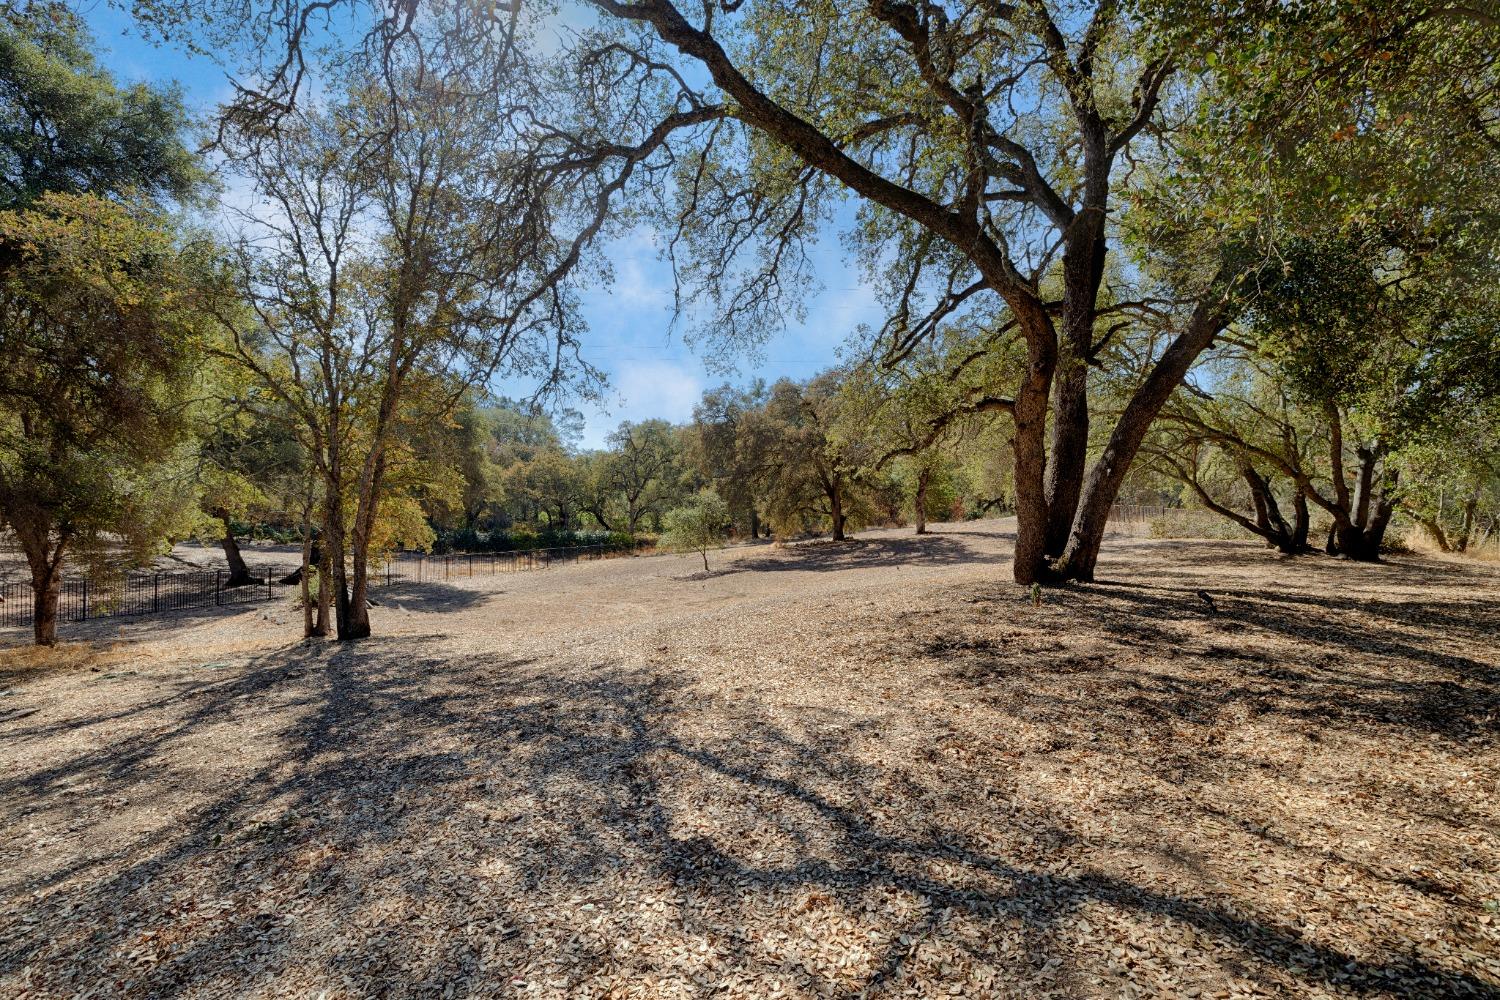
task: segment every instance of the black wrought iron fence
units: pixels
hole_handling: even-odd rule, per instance
[[[252,582],[241,586],[227,586],[229,574],[222,570],[155,572],[130,572],[103,580],[65,579],[60,588],[57,613],[59,622],[79,622],[103,618],[146,615],[176,610],[264,601],[274,597],[275,571],[263,569],[254,572]],[[29,581],[0,583],[0,627],[22,627],[32,625],[34,612],[34,591]]]
[[[1138,505],[1116,504],[1111,507],[1107,521],[1121,523],[1146,523],[1160,517],[1167,516],[1172,512],[1183,508],[1157,505]]]
[[[440,555],[404,554],[392,558],[380,569],[371,573],[372,583],[431,582],[483,575],[526,571],[557,565],[597,560],[634,551],[632,546],[602,544],[598,545],[508,552]]]

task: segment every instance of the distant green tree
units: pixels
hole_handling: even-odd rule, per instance
[[[663,518],[662,543],[677,551],[697,551],[702,556],[705,572],[709,571],[707,552],[723,540],[730,526],[730,515],[727,503],[709,486],[690,497],[684,505],[668,511]]]
[[[684,495],[688,474],[683,438],[677,429],[665,420],[649,420],[636,423],[624,422],[608,438],[609,449],[587,464],[588,475],[584,485],[583,507],[605,529],[633,534],[650,526],[660,527],[663,514]]]
[[[764,504],[763,476],[772,444],[769,425],[763,415],[768,388],[758,379],[751,387],[742,389],[727,385],[706,391],[695,410],[688,438],[689,460],[699,475],[712,484],[729,506],[735,529],[755,538],[761,533]]]

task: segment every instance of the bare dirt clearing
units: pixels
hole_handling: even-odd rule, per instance
[[[0,667],[0,719],[0,765],[0,993],[8,996],[317,997],[1289,996],[1500,997],[1500,576],[1494,568],[1414,558],[1374,567],[1317,559],[1292,567],[1251,544],[1117,539],[1107,547],[1099,584],[1048,593],[1040,609],[1006,579],[1004,522],[944,526],[927,538],[875,531],[846,546],[750,547],[719,555],[705,578],[696,556],[625,559],[377,592],[376,638],[353,647],[291,644],[298,617],[285,602],[194,617],[99,623],[91,637],[127,639],[94,668]]]

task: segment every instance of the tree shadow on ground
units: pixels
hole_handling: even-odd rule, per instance
[[[397,581],[391,584],[374,587],[370,591],[372,603],[395,610],[427,613],[467,611],[478,608],[503,591],[471,589],[438,582]]]
[[[978,797],[974,774],[865,758],[852,749],[866,731],[861,721],[801,729],[783,713],[748,712],[669,670],[456,655],[411,638],[300,646],[256,658],[222,681],[187,678],[151,702],[91,718],[35,723],[10,734],[21,743],[44,741],[68,726],[90,737],[42,766],[0,775],[0,809],[8,828],[45,830],[34,874],[0,876],[10,913],[0,924],[0,984],[22,977],[45,996],[94,986],[161,997],[243,990],[252,979],[286,984],[341,982],[355,994],[475,996],[515,970],[556,967],[555,996],[609,974],[631,983],[680,974],[681,956],[648,947],[621,953],[609,942],[664,937],[667,944],[712,943],[718,981],[780,975],[803,995],[870,995],[937,972],[917,963],[921,942],[997,969],[1017,996],[1048,988],[1082,993],[1084,975],[1105,969],[1076,920],[1099,910],[1192,931],[1219,956],[1187,971],[1203,980],[1227,962],[1242,975],[1293,990],[1316,986],[1361,995],[1500,998],[1494,981],[1399,950],[1356,952],[1320,943],[1293,923],[1220,901],[1165,892],[1106,871],[1051,864],[1075,840],[1060,818],[1020,812],[1016,801]],[[798,934],[831,908],[865,921],[868,961],[842,973],[767,952],[766,926]],[[1150,722],[1144,702],[1106,692],[1067,706],[1068,713],[1127,710]],[[121,801],[142,803],[170,788],[184,801],[120,821]],[[1001,963],[984,945],[996,939],[1018,940],[1022,952]],[[988,817],[988,833],[950,822],[958,812]],[[1346,703],[1348,689],[1333,686],[1301,697]],[[645,899],[667,906],[666,924],[646,921]],[[538,922],[561,913],[555,935]]]
[[[759,572],[796,571],[833,572],[883,567],[893,568],[970,565],[994,563],[992,555],[977,552],[963,543],[935,534],[889,538],[852,538],[842,542],[820,541],[790,545],[773,552],[736,560],[735,566],[743,570]]]

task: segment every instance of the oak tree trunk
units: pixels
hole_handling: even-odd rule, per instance
[[[72,536],[66,527],[54,531],[50,515],[34,510],[12,511],[10,515],[11,526],[22,548],[30,568],[33,593],[33,636],[36,645],[47,646],[55,645],[59,602],[65,553]]]
[[[55,645],[61,582],[62,561],[60,557],[49,568],[39,571],[33,567],[32,583],[33,589],[33,621],[34,641],[36,645],[47,646]]]
[[[828,486],[828,496],[830,504],[830,514],[832,522],[832,541],[845,541],[845,531],[846,517],[843,507],[842,488],[835,482]]]
[[[1044,578],[1047,573],[1046,538],[1048,509],[1044,482],[1046,463],[1046,425],[1051,382],[1056,364],[1056,345],[1045,316],[1029,318],[1035,329],[1027,339],[1028,363],[1027,372],[1015,395],[1013,406],[1013,424],[1014,487],[1016,500],[1017,534],[1013,565],[1013,578],[1016,583],[1027,586]]]
[[[924,467],[918,472],[917,486],[915,498],[915,534],[920,535],[927,533],[926,510],[928,485],[930,477],[930,471]]]
[[[254,582],[234,535],[229,513],[221,508],[213,513],[223,524],[222,546],[229,569],[229,576],[224,586],[232,588],[249,585]]]
[[[1053,566],[1054,576],[1091,582],[1110,513],[1128,471],[1155,417],[1202,351],[1208,348],[1227,320],[1218,303],[1203,302],[1194,311],[1185,328],[1166,349],[1120,415],[1102,452],[1090,469],[1073,522],[1066,550]]]

